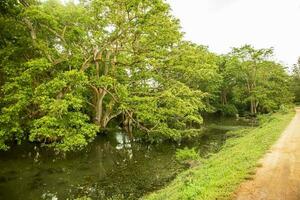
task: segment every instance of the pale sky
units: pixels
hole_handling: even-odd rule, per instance
[[[257,48],[265,48],[274,47],[277,60],[289,66],[296,63],[297,59],[300,55],[300,0],[166,0],[170,3],[174,16],[178,18],[181,22],[182,29],[185,34],[185,39],[189,40],[196,43],[208,46],[211,51],[218,53],[226,53],[230,51],[231,47],[238,47],[244,44],[250,44]]]

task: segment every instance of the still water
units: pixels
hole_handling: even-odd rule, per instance
[[[204,157],[212,153],[219,151],[226,139],[226,129],[207,128],[202,136],[177,144],[171,143],[151,144],[143,144],[136,142],[130,142],[126,136],[121,132],[117,131],[110,133],[106,136],[100,136],[83,151],[66,155],[64,158],[42,148],[35,147],[33,144],[25,144],[11,148],[9,152],[0,152],[0,200],[57,200],[74,199],[85,196],[94,199],[136,199],[150,192],[161,188],[176,177],[176,175],[187,167],[175,161],[175,153],[177,148],[194,147]],[[218,121],[217,124],[224,124],[224,121]],[[239,125],[234,121],[233,125]]]

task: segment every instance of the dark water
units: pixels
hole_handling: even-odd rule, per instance
[[[176,174],[184,170],[185,166],[179,164],[175,159],[175,153],[177,148],[191,147],[195,147],[203,157],[211,153],[217,152],[225,142],[226,136],[226,130],[220,129],[207,129],[202,137],[194,138],[181,144],[165,143],[153,145],[131,142],[120,132],[109,133],[109,136],[100,136],[83,151],[72,154],[68,154],[65,158],[42,149],[34,148],[34,145],[30,144],[18,146],[7,152],[0,152],[0,200],[22,200],[49,199],[53,200],[70,199],[74,199],[85,196],[94,199],[137,199],[147,193],[159,189],[175,178]],[[221,121],[218,124],[225,123]],[[236,125],[232,120],[232,124]]]

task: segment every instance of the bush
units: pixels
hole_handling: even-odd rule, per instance
[[[285,114],[289,113],[291,110],[292,109],[294,108],[294,105],[290,104],[286,105],[288,104],[282,104],[281,106],[280,104],[279,111],[280,113]]]
[[[181,163],[189,164],[190,162],[199,160],[200,158],[199,154],[196,152],[195,148],[189,149],[186,147],[183,149],[178,149],[176,152],[176,160]]]
[[[223,115],[228,116],[237,116],[235,115],[239,113],[238,112],[237,108],[233,105],[232,105],[228,104],[230,105],[225,105],[220,108],[220,109],[223,114]]]
[[[266,123],[268,123],[275,119],[275,117],[271,114],[273,113],[269,113],[269,114],[258,115],[257,118],[260,126]]]

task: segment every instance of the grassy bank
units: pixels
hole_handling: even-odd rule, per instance
[[[240,183],[247,179],[249,179],[258,165],[258,161],[278,138],[294,116],[294,112],[292,111],[287,113],[277,113],[263,118],[263,124],[259,127],[251,128],[233,132],[230,134],[233,138],[228,139],[222,150],[205,161],[202,165],[182,173],[169,185],[165,188],[161,190],[144,197],[145,200],[187,200],[191,199],[204,200],[229,199],[231,198],[233,193]]]

